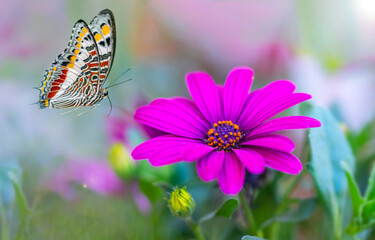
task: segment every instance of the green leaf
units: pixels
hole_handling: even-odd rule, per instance
[[[366,124],[357,135],[357,142],[361,148],[365,143],[366,143],[371,140],[372,136],[372,131],[374,123],[375,122],[371,122],[367,124]]]
[[[4,206],[6,206],[13,202],[15,199],[15,192],[14,187],[12,182],[9,178],[9,174],[11,171],[18,180],[18,182],[20,182],[22,178],[22,172],[17,160],[13,159],[12,159],[8,162],[1,162],[0,160],[0,195],[1,201]]]
[[[375,222],[374,218],[373,220],[366,224],[359,224],[358,221],[353,220],[348,226],[344,233],[346,233],[353,236],[366,229],[372,230],[375,226]]]
[[[238,208],[239,204],[238,200],[236,199],[228,199],[222,204],[216,212],[215,217],[219,217],[220,216],[228,218],[231,218],[232,215],[237,208]]]
[[[365,195],[365,200],[368,201],[375,200],[375,165],[374,163],[372,170],[371,175],[370,175],[368,184]]]
[[[354,217],[348,226],[345,231],[347,234],[354,235],[361,231],[365,230],[367,228],[371,228],[375,226],[375,200],[374,200],[363,203],[360,208],[360,216],[356,217]]]
[[[18,208],[21,222],[26,222],[27,218],[28,217],[30,212],[26,199],[18,182],[16,175],[12,172],[8,173],[9,178],[12,182],[15,191],[17,202]]]
[[[310,198],[301,201],[296,209],[290,210],[282,214],[269,219],[262,224],[260,228],[261,229],[262,229],[268,226],[274,222],[297,222],[302,221],[309,218],[313,212],[316,206],[316,199],[314,198]]]
[[[0,195],[0,231],[1,229],[0,235],[0,239],[4,240],[8,240],[10,239],[9,228],[6,215],[5,213],[5,209],[3,208],[3,204],[1,198],[1,193]]]
[[[239,204],[238,200],[236,199],[227,199],[219,208],[212,212],[206,215],[199,220],[199,222],[201,222],[209,220],[216,217],[225,217],[229,219],[237,208],[238,208]]]
[[[144,179],[151,182],[160,181],[169,182],[172,174],[174,172],[175,166],[173,165],[168,165],[155,168],[147,160],[143,160],[138,162],[137,167],[134,173],[134,177],[140,179]]]
[[[363,203],[364,203],[364,199],[361,197],[360,192],[356,183],[353,177],[349,167],[347,163],[345,162],[341,162],[342,167],[344,170],[346,175],[349,188],[350,196],[351,196],[352,204],[353,209],[354,217],[356,217],[360,216],[360,208]]]
[[[363,224],[366,225],[372,221],[375,221],[375,200],[373,200],[371,201],[365,202],[361,207],[361,212]]]
[[[244,236],[240,239],[243,240],[265,240],[267,239],[257,237],[255,236],[251,236],[247,235],[245,236]]]
[[[350,235],[354,235],[363,230],[364,230],[364,227],[361,225],[360,224],[358,218],[353,218],[349,225],[347,227],[345,231],[345,233],[349,234]]]
[[[140,189],[147,197],[151,202],[155,202],[156,200],[162,196],[162,190],[157,186],[151,182],[144,179],[141,179],[139,183]]]
[[[16,199],[16,192],[11,179],[10,180],[9,174],[12,173],[13,178],[20,182],[22,178],[22,172],[17,160],[13,159],[9,161],[4,162],[0,161],[0,239],[7,240],[11,239],[10,235],[11,235],[12,218],[8,219],[9,213],[14,210],[13,203]],[[13,212],[10,216],[14,216]]]
[[[347,203],[348,186],[345,174],[340,164],[341,161],[345,161],[350,168],[354,170],[354,157],[347,140],[338,123],[329,111],[320,107],[314,107],[311,116],[321,121],[323,127],[310,129],[309,137],[311,149],[311,161],[308,167],[308,169],[313,179],[320,198],[330,216],[333,223],[334,234],[337,238],[341,233],[341,225],[344,218],[342,217]]]
[[[371,123],[366,124],[360,131],[359,133],[353,132],[349,132],[348,135],[348,139],[352,147],[354,154],[357,154],[358,151],[362,150],[362,147],[364,147],[366,143],[370,141],[372,136],[373,122],[369,122]]]
[[[12,183],[14,188],[16,197],[19,214],[20,223],[18,228],[18,232],[15,238],[15,240],[23,239],[26,234],[27,236],[27,225],[30,213],[30,209],[29,208],[25,197],[20,186],[19,180],[14,172],[10,172],[9,171],[8,176]]]
[[[375,227],[375,200],[367,202],[366,202],[361,206],[360,211],[360,217],[356,217],[352,219],[351,223],[348,226],[345,232],[351,235],[354,235],[361,231],[365,230],[367,228],[371,228]]]

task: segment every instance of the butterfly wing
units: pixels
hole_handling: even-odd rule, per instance
[[[115,52],[116,42],[116,35],[115,22],[113,14],[109,9],[105,9],[100,12],[91,22],[89,26],[91,31],[93,34],[99,53],[100,72],[99,83],[99,89],[101,88],[105,81],[107,77],[112,66],[113,61]]]
[[[100,67],[99,66],[99,60],[98,49],[95,41],[90,29],[83,20],[79,20],[75,25],[72,32],[68,46],[55,60],[52,64],[52,67],[46,71],[42,85],[39,89],[40,91],[40,96],[39,103],[41,108],[65,108],[88,105],[90,101],[95,93],[98,84]]]

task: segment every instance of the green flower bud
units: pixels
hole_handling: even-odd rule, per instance
[[[129,178],[132,176],[134,169],[134,162],[125,146],[121,143],[114,143],[109,150],[108,157],[111,165],[114,170],[115,170],[116,174],[123,178]]]
[[[171,212],[175,217],[184,218],[191,216],[194,210],[195,204],[194,200],[191,195],[187,190],[186,187],[182,188],[180,188],[176,187],[172,193],[170,194],[170,198],[168,202]]]

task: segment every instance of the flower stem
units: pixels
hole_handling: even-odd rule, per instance
[[[186,217],[185,221],[191,228],[193,231],[195,235],[198,240],[205,240],[205,238],[201,230],[200,225],[195,222],[191,217],[187,218]]]
[[[244,211],[248,224],[249,224],[248,229],[249,233],[254,236],[257,235],[258,231],[256,222],[249,206],[246,200],[246,198],[242,190],[238,195],[239,197],[240,202]]]

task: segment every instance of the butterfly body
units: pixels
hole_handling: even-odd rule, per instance
[[[55,60],[52,64],[51,68],[46,71],[40,90],[39,102],[40,108],[66,108],[92,106],[98,103],[108,95],[108,91],[103,86],[111,68],[114,57],[116,41],[114,16],[110,10],[106,9],[97,14],[88,26],[83,20],[78,20],[73,29],[68,46]]]

